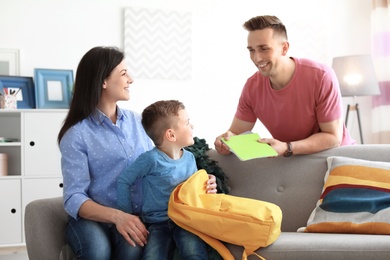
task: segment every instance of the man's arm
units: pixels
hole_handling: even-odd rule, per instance
[[[252,130],[255,124],[255,122],[250,122],[241,120],[235,117],[234,118],[230,127],[228,131],[229,131],[235,135],[237,135]]]
[[[319,124],[321,131],[312,135],[305,139],[300,140],[291,142],[293,154],[309,154],[318,152],[339,146],[341,144],[343,135],[343,122],[341,118],[327,123],[321,123]],[[264,138],[259,140],[259,141],[263,143],[267,143],[273,147],[277,151],[279,155],[283,155],[287,148],[287,143],[274,139]]]
[[[241,120],[235,117],[234,118],[229,129],[226,133],[223,134],[218,136],[215,140],[214,145],[218,153],[223,154],[229,154],[230,152],[229,148],[224,144],[222,143],[221,139],[222,137],[226,139],[227,140],[232,136],[240,134],[252,130],[255,124],[255,122],[250,122]]]
[[[343,136],[343,122],[341,118],[327,123],[321,123],[319,124],[321,132],[314,134],[306,139],[299,141],[295,143],[296,154],[308,154],[317,152],[325,150],[339,146],[341,144]],[[294,147],[294,143],[292,148],[295,154]]]

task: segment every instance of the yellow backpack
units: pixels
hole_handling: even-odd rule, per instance
[[[279,237],[281,230],[282,213],[280,208],[274,204],[258,200],[240,197],[224,194],[207,194],[205,184],[208,179],[207,171],[203,170],[199,170],[184,182],[177,186],[170,196],[168,207],[168,215],[177,225],[197,235],[216,250],[225,259],[230,260],[234,260],[233,256],[227,248],[222,242],[243,246],[245,248],[241,259],[246,259],[250,255],[255,255],[262,259],[265,259],[253,252],[261,247],[265,247],[271,244]]]

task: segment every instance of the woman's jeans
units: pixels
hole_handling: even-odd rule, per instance
[[[148,225],[148,229],[149,233],[148,238],[148,242],[144,248],[143,259],[146,260],[155,260],[172,259],[175,246],[179,250],[180,258],[181,259],[191,260],[189,259],[197,260],[208,259],[208,255],[207,246],[205,242],[197,236],[188,231],[185,230],[178,226],[171,220]]]
[[[96,260],[123,259],[141,259],[143,248],[137,245],[136,247],[131,246],[117,230],[114,224],[101,223],[80,218],[77,222],[74,218],[69,217],[66,229],[66,241],[72,249],[77,259]]]

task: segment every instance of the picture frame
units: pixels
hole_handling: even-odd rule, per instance
[[[7,90],[8,94],[12,91],[16,93],[17,99],[17,109],[31,109],[36,108],[35,97],[35,91],[33,79],[32,77],[16,76],[0,76],[1,87]],[[4,91],[2,89],[0,91]]]
[[[19,50],[17,49],[0,49],[0,75],[4,75],[17,76],[19,75]]]
[[[74,79],[72,70],[48,69],[34,68],[34,77],[36,89],[35,95],[36,97],[36,104],[37,108],[42,108],[46,109],[53,108],[57,108],[61,109],[69,108]]]

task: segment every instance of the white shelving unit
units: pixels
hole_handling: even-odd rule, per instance
[[[0,142],[0,153],[6,153],[8,156],[8,176],[0,176],[0,214],[1,218],[0,225],[0,248],[20,246],[25,245],[24,226],[24,214],[25,206],[33,200],[42,198],[53,197],[62,195],[62,177],[60,163],[60,152],[57,143],[57,136],[60,129],[67,114],[68,110],[64,109],[18,109],[14,110],[0,110],[0,137],[16,139],[14,142]]]

